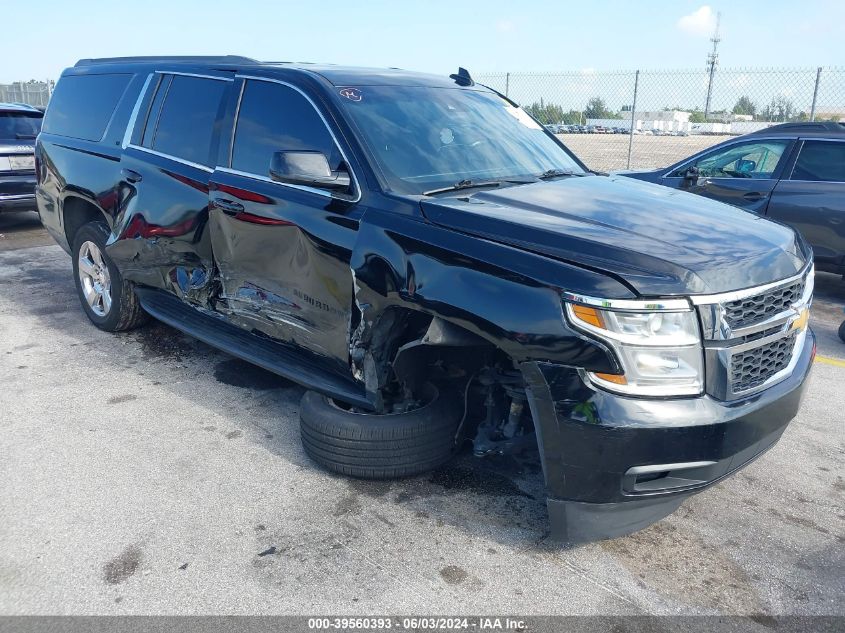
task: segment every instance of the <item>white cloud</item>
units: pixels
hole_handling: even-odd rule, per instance
[[[515,31],[516,26],[512,20],[499,20],[496,24],[496,30],[501,33],[509,33]]]
[[[704,5],[690,14],[680,18],[677,23],[677,27],[683,31],[693,35],[708,35],[712,33],[716,24],[716,14],[709,5]]]

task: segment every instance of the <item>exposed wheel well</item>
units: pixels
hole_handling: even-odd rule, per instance
[[[69,197],[64,200],[63,205],[63,224],[68,246],[72,247],[73,242],[76,232],[84,225],[90,222],[100,220],[105,220],[106,216],[101,210],[91,203],[81,198],[75,197]]]

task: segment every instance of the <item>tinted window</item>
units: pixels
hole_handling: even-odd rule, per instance
[[[791,180],[822,181],[845,182],[845,142],[805,141],[802,148],[791,177]]]
[[[332,169],[337,169],[343,160],[326,125],[312,105],[302,94],[291,88],[280,84],[258,81],[247,81],[241,102],[233,150],[232,168],[257,175],[268,176],[272,154],[278,151],[313,150],[320,151],[327,156]]]
[[[211,146],[217,119],[227,85],[226,81],[175,75],[167,92],[155,130],[152,146],[154,150],[197,163],[205,165],[212,165],[211,155]]]
[[[41,113],[15,112],[4,112],[0,111],[0,139],[9,140],[34,139],[37,135],[41,127],[42,117]]]
[[[172,79],[172,75],[159,75],[159,80],[155,86],[154,91],[154,97],[149,100],[145,97],[147,115],[141,122],[140,128],[136,127],[133,137],[133,142],[140,140],[140,144],[145,147],[151,147],[156,126],[164,98],[166,95]]]
[[[112,115],[132,76],[128,74],[109,74],[105,75],[82,75],[61,77],[51,98],[43,128],[45,132],[87,140],[97,141],[101,140]]]
[[[697,159],[694,163],[686,165],[671,175],[680,177],[692,165],[698,167],[700,177],[723,178],[749,178],[766,179],[771,178],[790,142],[789,140],[768,140],[738,144],[716,150]]]

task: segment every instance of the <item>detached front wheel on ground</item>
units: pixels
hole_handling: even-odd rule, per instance
[[[464,410],[460,396],[428,384],[421,391],[423,406],[407,412],[381,415],[351,410],[316,392],[307,392],[303,397],[300,408],[301,436],[305,452],[316,462],[331,471],[354,477],[373,479],[385,479],[412,476],[434,469],[448,461],[455,452],[456,435]]]

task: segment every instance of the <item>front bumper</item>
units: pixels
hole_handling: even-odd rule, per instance
[[[536,428],[547,489],[552,537],[571,542],[583,542],[625,535],[645,527],[674,511],[683,500],[740,469],[776,443],[798,409],[815,350],[815,338],[810,330],[792,374],[778,384],[745,399],[723,402],[706,395],[698,398],[650,399],[625,397],[589,388],[574,368],[540,362],[526,362],[521,367],[528,387],[527,392]]]

